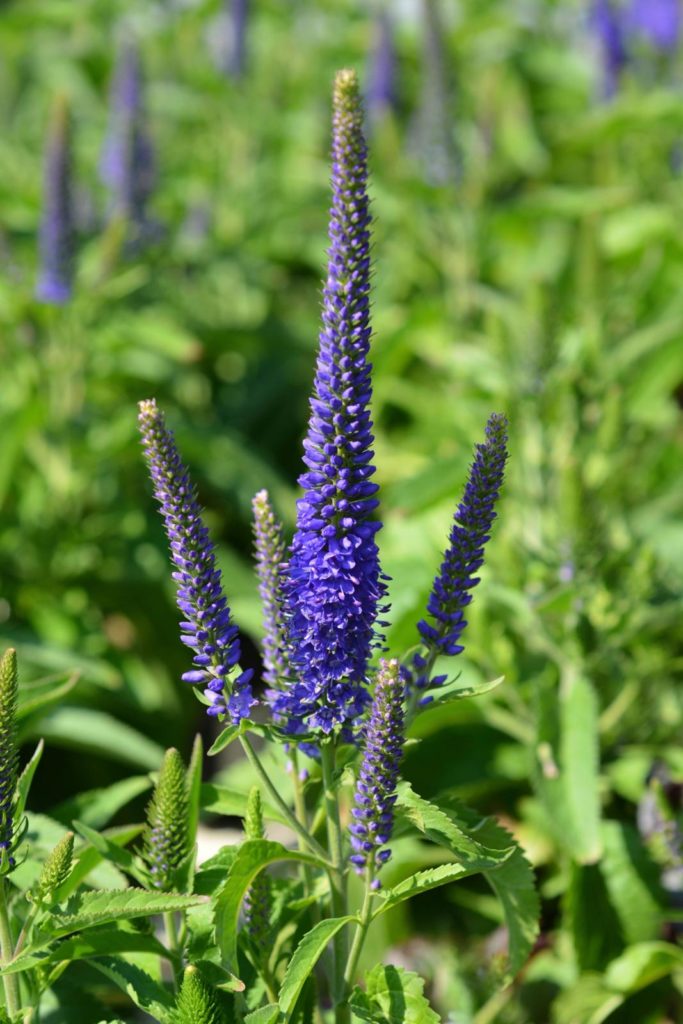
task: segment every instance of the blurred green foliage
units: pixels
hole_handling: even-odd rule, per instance
[[[632,71],[614,102],[598,104],[596,54],[578,4],[488,0],[443,8],[445,64],[450,78],[444,138],[457,156],[451,180],[431,185],[419,141],[424,13],[418,3],[395,5],[400,107],[373,125],[371,142],[375,223],[375,420],[385,528],[379,536],[385,568],[392,578],[391,651],[411,647],[471,454],[490,410],[506,411],[512,423],[509,479],[459,665],[465,687],[505,674],[506,684],[478,698],[422,714],[407,761],[408,776],[425,796],[450,790],[500,815],[516,830],[538,870],[545,911],[540,949],[515,986],[497,994],[489,966],[495,959],[497,910],[478,882],[459,887],[450,909],[424,896],[424,914],[390,936],[396,945],[416,926],[431,936],[427,953],[414,938],[399,953],[429,973],[433,1004],[459,1024],[673,1020],[681,1010],[683,967],[658,877],[677,857],[651,851],[634,826],[655,761],[681,782],[683,503],[681,406],[683,402],[683,181],[675,156],[683,134],[683,95],[667,81],[642,83]],[[237,83],[221,75],[211,57],[220,3],[23,0],[3,5],[0,47],[0,323],[2,362],[0,405],[1,639],[18,645],[26,677],[79,675],[75,687],[26,721],[26,737],[44,734],[58,776],[44,803],[71,796],[86,770],[94,787],[120,777],[117,760],[147,771],[159,763],[159,749],[209,725],[178,676],[185,668],[164,545],[137,443],[135,402],[154,394],[174,427],[216,537],[230,601],[255,658],[261,620],[250,562],[250,499],[264,485],[290,528],[314,357],[326,232],[329,87],[337,66],[366,67],[373,33],[372,10],[351,0],[253,0],[247,75]],[[133,256],[125,248],[125,224],[109,222],[97,173],[116,38],[124,21],[138,36],[146,70],[149,127],[158,153],[159,182],[150,207],[161,237]],[[39,306],[33,298],[41,197],[41,152],[52,96],[61,90],[69,96],[74,123],[80,231],[76,296],[63,310]]]

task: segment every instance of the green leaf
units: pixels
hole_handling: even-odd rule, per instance
[[[70,896],[98,865],[104,859],[102,853],[90,844],[77,850],[77,859],[69,877],[59,891],[57,895],[60,902]],[[144,827],[142,824],[116,827],[102,833],[96,833],[97,836],[119,847],[124,846],[140,835]]]
[[[74,829],[106,860],[117,865],[133,877],[143,886],[147,879],[143,867],[132,852],[109,839],[104,835],[90,828],[82,822],[75,820],[73,824]]]
[[[610,988],[625,994],[631,994],[676,971],[683,970],[683,949],[670,943],[659,941],[641,943],[631,946],[609,964],[605,973],[605,981]]]
[[[236,816],[243,817],[246,811],[248,793],[244,793],[222,786],[204,782],[201,787],[201,805],[203,809],[211,813],[229,816]],[[287,823],[280,810],[262,800],[262,809],[264,818],[281,823]]]
[[[197,734],[194,741],[190,761],[187,772],[188,816],[188,833],[189,847],[193,848],[196,842],[201,802],[203,747],[201,735]]]
[[[289,962],[279,994],[279,1008],[285,1015],[285,1021],[289,1022],[303,988],[318,960],[334,935],[349,922],[353,921],[354,917],[347,916],[339,918],[331,918],[320,921],[301,939]]]
[[[476,867],[467,867],[463,864],[451,863],[419,871],[409,876],[391,888],[379,892],[381,902],[373,912],[373,919],[402,902],[422,893],[476,873],[480,869]]]
[[[38,724],[41,736],[55,744],[86,751],[150,770],[156,770],[164,755],[163,748],[130,726],[119,721],[109,714],[94,709],[62,706],[52,711],[48,717],[40,720]]]
[[[617,821],[604,821],[601,832],[605,851],[599,865],[612,904],[618,917],[624,937],[629,945],[657,938],[661,929],[663,914],[661,905],[658,899],[659,887],[659,870],[649,856],[635,828]]]
[[[52,935],[56,937],[110,922],[183,910],[207,901],[205,897],[168,893],[150,892],[140,889],[131,888],[123,891],[95,891],[75,895],[70,898],[63,912],[51,915],[50,930]]]
[[[592,685],[582,676],[569,675],[561,684],[558,703],[555,685],[539,687],[537,692],[539,720],[535,774],[536,787],[553,827],[558,842],[581,864],[596,863],[601,854],[599,780],[599,729],[597,700]]]
[[[464,687],[442,688],[437,691],[438,695],[434,700],[424,707],[424,711],[427,712],[462,699],[480,696],[489,692],[501,685],[505,680],[505,676],[502,676],[478,685],[473,685]]]
[[[276,1024],[280,1016],[280,1009],[278,1005],[274,1004],[269,1004],[247,1014],[244,1020],[244,1024]]]
[[[416,794],[408,782],[401,782],[398,787],[396,806],[400,813],[395,835],[401,835],[402,818],[407,821],[424,836],[453,853],[459,862],[466,864],[475,863],[479,869],[497,866],[516,849],[512,838],[507,849],[487,849],[446,810]]]
[[[296,851],[290,851],[279,843],[263,840],[248,840],[240,846],[233,862],[228,871],[225,883],[215,896],[214,907],[216,938],[223,960],[229,970],[234,970],[237,962],[237,937],[239,913],[244,896],[259,872],[269,864],[280,861],[306,863],[321,867],[322,863],[312,856]]]
[[[36,967],[64,961],[88,959],[98,956],[133,952],[148,953],[168,958],[168,954],[164,946],[153,936],[135,931],[105,928],[62,940],[54,949],[43,952],[38,950],[32,953],[23,953],[1,970],[0,974],[18,973]]]
[[[378,965],[366,975],[366,991],[356,987],[351,994],[349,1005],[356,1016],[370,1024],[441,1024],[441,1019],[431,1008],[423,993],[425,981],[416,974],[401,967]]]
[[[76,671],[59,684],[60,675],[45,678],[34,684],[24,685],[19,690],[19,702],[17,710],[17,721],[20,722],[33,713],[58,703],[74,689],[79,679],[80,674]]]
[[[55,819],[69,825],[76,819],[94,829],[103,828],[119,810],[151,787],[151,779],[146,775],[123,779],[107,787],[82,792],[58,805],[51,814]]]
[[[208,751],[208,756],[213,756],[227,748],[232,742],[245,733],[240,724],[237,726],[229,726],[221,732]]]
[[[33,779],[44,749],[44,741],[40,739],[34,752],[30,759],[27,763],[17,781],[15,815],[17,821],[20,821],[25,812],[28,797]]]
[[[104,957],[90,961],[92,966],[103,974],[120,989],[127,994],[134,1004],[144,1011],[155,1017],[163,1024],[172,1024],[174,1000],[168,992],[135,963],[116,957]]]

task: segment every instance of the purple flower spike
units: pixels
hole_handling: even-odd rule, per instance
[[[371,120],[381,118],[386,112],[395,108],[396,104],[396,55],[394,43],[392,22],[386,11],[381,11],[377,19],[376,26],[376,36],[369,69],[366,96],[366,106]]]
[[[68,109],[64,97],[56,101],[51,121],[46,154],[43,206],[40,234],[40,274],[36,287],[36,298],[43,303],[54,305],[63,305],[71,299],[73,272],[74,228],[71,155],[71,135]]]
[[[385,848],[391,837],[393,825],[393,810],[404,738],[404,713],[403,708],[405,689],[401,667],[397,659],[380,662],[371,714],[364,736],[362,761],[356,788],[350,828],[353,853],[350,859],[359,875],[366,868],[372,873],[390,858],[390,851]]]
[[[282,602],[283,564],[285,557],[285,544],[280,523],[274,513],[266,489],[256,494],[252,502],[255,545],[259,591],[262,600],[264,632],[263,645],[264,680],[273,687],[287,676],[286,641],[286,627]]]
[[[125,217],[138,232],[147,233],[153,230],[147,216],[146,206],[153,189],[155,178],[155,162],[152,144],[147,132],[143,98],[143,82],[141,61],[137,46],[129,39],[120,46],[111,89],[109,129],[100,161],[100,176],[110,192],[112,213]]]
[[[226,69],[227,73],[237,79],[242,78],[246,68],[246,41],[249,10],[249,0],[230,0],[230,48],[227,56]]]
[[[426,649],[414,656],[412,685],[420,690],[443,684],[446,676],[430,677],[434,662],[439,655],[457,655],[464,649],[460,640],[467,623],[463,615],[472,598],[471,590],[480,582],[476,573],[483,563],[484,551],[496,513],[494,509],[502,486],[507,456],[507,420],[503,415],[495,414],[489,418],[486,428],[486,440],[477,446],[463,498],[456,510],[447,548],[438,574],[435,579],[427,607],[432,621],[421,620],[417,625]]]
[[[630,31],[648,40],[652,46],[664,53],[669,53],[676,50],[679,43],[681,27],[681,11],[680,0],[632,0],[628,14],[628,23]]]
[[[173,436],[166,426],[163,415],[153,399],[139,403],[139,423],[144,451],[165,525],[176,570],[172,575],[177,584],[177,604],[185,619],[181,624],[181,641],[194,651],[193,669],[183,675],[183,680],[202,687],[209,704],[208,715],[230,715],[234,724],[247,717],[254,702],[250,684],[252,669],[237,675],[240,647],[237,627],[232,623],[230,610],[222,589],[221,574],[216,565],[214,549],[202,520],[195,489],[177,450]]]
[[[591,13],[591,24],[599,42],[602,57],[603,73],[602,92],[605,99],[611,99],[617,91],[621,74],[628,62],[626,35],[623,12],[615,6],[614,0],[594,0]]]
[[[378,642],[374,628],[385,589],[375,536],[381,524],[371,519],[377,504],[372,445],[369,299],[370,279],[370,216],[367,189],[367,157],[357,76],[352,70],[339,71],[335,79],[332,157],[332,203],[329,228],[328,274],[324,289],[323,320],[304,461],[308,469],[298,480],[306,492],[297,504],[297,527],[292,546],[285,591],[292,665],[298,681],[273,700],[273,711],[292,734],[318,729],[327,734],[357,718],[370,701],[365,682],[370,651]]]

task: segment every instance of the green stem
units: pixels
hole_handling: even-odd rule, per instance
[[[332,916],[342,917],[347,915],[346,866],[340,822],[338,797],[334,781],[336,752],[333,740],[321,744],[321,758],[329,851],[334,867],[330,874]],[[350,1009],[342,1003],[345,994],[344,973],[348,949],[346,929],[342,928],[334,937],[334,973],[332,990],[335,1007],[335,1024],[347,1024],[350,1020]]]
[[[241,736],[240,741],[246,755],[273,801],[279,809],[290,827],[314,854],[329,866],[329,862],[326,852],[322,847],[313,837],[309,835],[306,829],[296,818],[279,793],[263,766],[247,736]]]
[[[366,876],[365,893],[359,922],[354,937],[344,975],[345,986],[348,990],[353,984],[355,974],[364,943],[372,918],[371,906],[372,900],[372,883],[373,877],[372,872],[369,867]]]
[[[168,948],[173,958],[174,982],[176,990],[178,989],[182,966],[176,919],[174,912],[165,912],[163,917]]]
[[[13,945],[7,900],[7,882],[3,877],[0,881],[0,961],[3,966],[10,962],[13,958]],[[13,1016],[19,1011],[20,1005],[18,983],[18,976],[13,974],[3,976],[6,1006],[9,1015]]]

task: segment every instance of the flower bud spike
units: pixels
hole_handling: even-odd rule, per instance
[[[404,710],[405,686],[399,660],[391,659],[380,662],[370,718],[365,728],[362,749],[362,759],[356,787],[350,830],[353,853],[350,859],[359,875],[366,869],[373,875],[378,868],[389,859],[390,852],[385,846],[390,840],[393,827],[393,810],[404,739]]]
[[[14,809],[19,762],[18,754],[16,718],[18,699],[18,676],[16,651],[10,647],[0,661],[0,851],[2,851],[2,868],[5,873],[15,865],[11,855],[17,839],[14,817]]]
[[[74,839],[74,832],[67,832],[64,837],[60,840],[48,857],[43,866],[37,885],[33,891],[32,898],[36,903],[51,903],[55,893],[68,877],[71,871],[73,857]]]
[[[245,927],[257,960],[262,960],[267,954],[269,947],[271,900],[271,890],[269,878],[262,870],[253,881],[244,899],[244,915]],[[244,825],[246,838],[250,840],[263,839],[265,835],[260,790],[255,785],[249,793]]]
[[[194,651],[194,668],[183,676],[184,681],[203,687],[209,715],[229,715],[234,724],[247,717],[254,702],[250,684],[252,671],[239,672],[240,645],[237,627],[232,623],[230,609],[222,589],[221,574],[216,564],[214,548],[202,519],[195,488],[177,450],[173,435],[166,426],[163,414],[152,399],[139,403],[139,424],[144,452],[165,526],[176,571],[173,576],[177,584],[177,604],[183,616],[181,641]]]
[[[447,548],[439,572],[435,578],[427,607],[431,621],[423,620],[417,625],[425,647],[413,657],[411,686],[423,690],[442,683],[446,677],[431,678],[431,671],[438,655],[458,655],[464,648],[459,641],[467,624],[464,613],[472,598],[471,591],[480,582],[476,574],[483,562],[484,552],[496,514],[495,507],[503,481],[507,456],[507,420],[503,415],[494,414],[488,419],[485,442],[476,445],[475,454],[462,500],[456,510]]]
[[[188,826],[188,805],[185,767],[178,751],[171,747],[165,754],[154,791],[147,812],[147,827],[143,840],[143,856],[149,867],[154,887],[164,891],[169,891],[174,888],[174,876],[189,853]]]
[[[208,983],[204,981],[197,968],[191,965],[185,969],[180,992],[177,1000],[174,1024],[224,1024],[224,1016],[221,1010],[215,993]]]
[[[264,680],[273,687],[288,675],[288,664],[286,654],[286,626],[283,604],[283,563],[285,559],[285,544],[281,525],[272,508],[267,490],[262,490],[256,494],[252,502],[253,514],[253,526],[257,571],[262,608],[264,632],[263,645]]]
[[[305,492],[297,504],[297,521],[285,587],[292,667],[298,681],[273,700],[275,716],[292,734],[321,730],[326,735],[355,721],[369,702],[366,680],[369,657],[377,643],[376,620],[386,588],[380,569],[376,535],[381,524],[371,518],[377,506],[371,413],[370,314],[370,214],[367,187],[367,155],[357,77],[354,71],[344,70],[336,75],[333,100],[332,199],[329,227],[328,272],[323,295],[323,320],[304,459],[307,470],[298,480]]]

